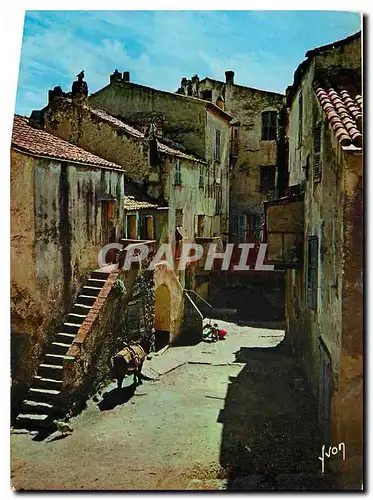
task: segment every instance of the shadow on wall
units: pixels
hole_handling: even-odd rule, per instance
[[[168,345],[170,338],[171,309],[171,303],[170,292],[168,286],[164,284],[158,286],[155,293],[155,348],[157,351]]]
[[[304,389],[304,383],[298,363],[284,344],[280,344],[273,348],[241,348],[236,355],[236,362],[246,364],[236,378],[231,376],[224,407],[220,412],[218,421],[223,424],[220,459],[222,467],[228,471],[228,489],[239,490],[270,490],[293,489],[331,489],[330,483],[320,478],[321,472],[319,456],[321,445],[318,429],[315,401]],[[288,489],[290,473],[293,484]]]

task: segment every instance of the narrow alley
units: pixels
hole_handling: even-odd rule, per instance
[[[318,436],[316,406],[305,386],[299,363],[282,342],[285,331],[275,328],[253,328],[220,321],[220,325],[229,330],[226,340],[211,344],[201,342],[194,346],[170,348],[146,361],[143,372],[147,379],[138,387],[132,386],[132,376],[126,379],[122,390],[118,390],[114,381],[88,401],[86,410],[69,421],[74,430],[72,434],[64,436],[56,432],[43,441],[29,434],[12,434],[12,485],[18,490],[289,490],[335,489],[335,484],[321,475],[321,443]]]

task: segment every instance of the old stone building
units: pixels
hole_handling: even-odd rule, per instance
[[[164,145],[182,151],[186,154],[200,159],[197,180],[187,165],[184,175],[175,174],[175,195],[179,193],[179,206],[183,203],[183,199],[195,200],[198,193],[202,195],[198,204],[198,212],[192,215],[194,220],[184,224],[190,227],[194,225],[193,237],[201,232],[201,226],[203,226],[203,234],[207,236],[220,235],[226,232],[228,228],[229,200],[229,181],[231,116],[213,103],[194,98],[179,95],[136,84],[130,81],[130,76],[128,72],[121,73],[116,70],[110,77],[110,84],[90,96],[88,100],[90,106],[101,109],[113,116],[141,130],[147,131],[152,123],[156,134]],[[186,216],[194,201],[187,205],[185,200],[184,205],[179,208]],[[189,181],[195,193],[189,197],[187,190]],[[173,165],[177,173],[181,167],[177,161]]]
[[[363,116],[361,70],[361,37],[359,33],[343,40],[308,51],[305,60],[296,70],[293,85],[287,89],[286,101],[288,114],[289,166],[289,196],[267,204],[267,232],[269,257],[272,262],[286,267],[286,310],[288,339],[297,355],[301,357],[311,389],[317,399],[320,426],[323,430],[325,446],[336,446],[343,441],[346,447],[346,460],[330,460],[331,468],[339,477],[345,488],[359,488],[362,480],[363,426],[363,206],[362,120]]]
[[[225,82],[207,78],[200,80],[196,74],[190,80],[183,78],[177,93],[191,96],[209,101],[229,113],[233,117],[231,133],[231,166],[232,170],[230,189],[230,225],[231,241],[258,241],[260,237],[261,224],[263,219],[263,201],[270,199],[283,190],[285,169],[284,158],[283,113],[284,95],[235,84],[234,79],[235,75],[233,71],[226,71],[226,78]]]
[[[154,239],[160,239],[163,230],[164,218],[161,213],[159,217],[157,205],[144,195],[139,196],[126,178],[122,166],[106,160],[30,125],[28,118],[15,115],[11,151],[11,310],[13,401],[17,404],[34,376],[46,346],[56,339],[64,345],[71,342],[84,316],[82,309],[89,311],[92,304],[86,304],[76,308],[76,298],[99,265],[98,260],[100,250],[108,243],[119,242],[125,235],[124,228],[126,217],[135,213],[138,221],[146,221],[149,216],[154,220]],[[105,280],[100,278],[89,281],[93,286],[92,292],[97,292]],[[63,359],[61,353],[53,352],[49,360]],[[65,329],[61,329],[69,314]]]

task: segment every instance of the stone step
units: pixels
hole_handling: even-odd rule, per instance
[[[82,294],[78,296],[77,301],[80,304],[87,305],[92,307],[95,302],[97,299],[97,297],[92,295],[87,292],[88,293],[82,293]]]
[[[108,278],[110,274],[110,273],[103,272],[101,271],[93,271],[90,276],[91,278],[98,279],[104,279],[106,281]]]
[[[46,353],[46,358],[51,361],[56,361],[69,360],[73,360],[76,358],[73,356],[64,355],[58,354],[48,353],[47,355]]]
[[[35,422],[40,421],[44,421],[50,416],[46,414],[32,414],[22,413],[18,415],[17,419],[20,420],[25,420],[23,419],[31,420]]]
[[[62,385],[62,380],[61,380],[54,378],[43,377],[38,375],[37,374],[34,378],[34,382],[33,387],[51,389],[59,389]]]
[[[75,303],[73,306],[72,310],[72,314],[79,314],[87,316],[92,306],[93,305],[89,305],[80,303]]]
[[[101,288],[90,286],[84,286],[82,289],[82,295],[86,295],[93,296],[97,297],[99,294],[101,290]]]
[[[88,313],[84,314],[73,313],[69,313],[67,319],[68,322],[71,323],[75,324],[79,324],[81,325],[85,319]]]
[[[61,391],[59,390],[42,388],[34,387],[33,387],[29,389],[29,392],[33,394],[39,394],[52,395],[56,395],[60,394]]]
[[[70,347],[71,347],[73,338],[68,339],[64,338],[61,342],[59,338],[58,341],[52,342],[48,348],[47,354],[56,354],[65,355]]]
[[[24,406],[28,407],[33,408],[34,411],[41,410],[44,412],[50,410],[51,410],[55,407],[52,404],[40,401],[26,400],[24,400],[23,403]]]
[[[39,368],[54,370],[62,370],[63,368],[63,366],[61,365],[55,365],[43,363],[39,365]]]
[[[97,287],[102,289],[106,281],[106,279],[90,278],[89,278],[86,284],[88,286]]]
[[[54,389],[38,387],[34,386],[30,388],[26,397],[27,400],[39,401],[51,404],[58,398],[62,391],[58,389]]]
[[[73,323],[67,322],[63,324],[63,331],[67,333],[77,333],[81,325],[77,323]]]
[[[56,337],[57,340],[60,336],[61,338],[61,340],[69,341],[70,340],[72,341],[76,336],[76,334],[74,333],[59,332]]]

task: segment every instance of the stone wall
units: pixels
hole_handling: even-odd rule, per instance
[[[11,212],[12,226],[11,237],[12,259],[11,294],[12,300],[11,317],[12,339],[12,372],[14,397],[25,390],[38,365],[45,345],[53,339],[68,312],[81,286],[90,272],[98,267],[98,254],[102,246],[101,233],[101,200],[108,197],[117,199],[117,209],[115,223],[118,235],[123,227],[123,172],[86,167],[59,161],[31,157],[25,154],[12,151],[11,180]]]
[[[44,129],[48,132],[118,165],[122,165],[131,179],[140,183],[150,175],[149,156],[149,148],[144,142],[110,123],[99,117],[87,107],[65,98],[55,98],[49,104],[47,110],[44,114]]]
[[[266,141],[262,140],[262,123],[261,114],[265,111],[278,111],[278,139],[280,135],[280,113],[284,104],[284,96],[278,93],[263,91],[247,87],[206,78],[196,83],[198,96],[202,98],[206,91],[211,91],[212,95],[211,99],[212,103],[223,105],[223,109],[229,113],[239,125],[238,130],[238,154],[234,161],[231,177],[230,194],[230,233],[237,233],[238,215],[243,214],[263,214],[262,202],[272,196],[273,193],[261,192],[260,187],[260,167],[270,165],[279,167],[277,140]]]
[[[96,303],[82,325],[67,355],[75,357],[73,361],[64,361],[63,384],[63,397],[66,401],[84,403],[86,397],[113,378],[110,361],[112,356],[116,353],[116,342],[118,338],[127,341],[146,341],[152,334],[154,330],[154,286],[153,273],[132,267],[131,270],[112,273],[100,294]],[[114,284],[120,280],[125,286],[124,292]],[[128,323],[128,314],[131,307],[131,324]],[[141,302],[140,307],[132,308],[135,302]]]
[[[286,303],[288,335],[294,350],[301,358],[311,389],[321,405],[320,387],[330,383],[331,390],[329,439],[331,446],[342,441],[346,444],[346,461],[330,464],[344,488],[359,488],[362,480],[363,404],[362,386],[363,370],[362,271],[363,267],[362,252],[363,229],[362,212],[362,154],[358,151],[344,151],[335,136],[317,100],[312,84],[317,75],[331,76],[340,73],[342,86],[347,75],[359,80],[360,42],[355,40],[345,45],[323,51],[308,62],[296,89],[291,90],[289,100],[289,183],[294,186],[300,184],[305,193],[304,212],[304,268],[286,272]],[[317,236],[319,246],[317,288],[317,306],[314,310],[307,306],[307,241],[309,236]],[[314,182],[312,167],[313,143],[314,139],[313,128],[316,123],[321,124],[321,181]],[[320,344],[324,345],[331,361],[331,381],[326,381],[321,373]],[[299,90],[303,93],[303,132],[299,141]]]
[[[189,151],[198,154],[202,159],[205,155],[205,103],[197,99],[193,99],[129,82],[121,82],[115,81],[89,97],[89,105],[103,110],[116,117],[122,117],[125,122],[135,125],[144,124],[150,118],[159,116],[163,117],[163,135],[181,144]]]
[[[170,342],[171,344],[175,343],[181,332],[181,328],[184,318],[184,301],[183,288],[178,279],[173,269],[168,266],[167,262],[161,262],[155,265],[154,274],[156,300],[155,305],[155,316],[163,314],[162,309],[170,310],[170,316],[168,325]],[[157,289],[162,287],[166,287],[168,291],[168,299],[169,303],[165,303],[164,296],[163,294],[160,298],[161,300],[157,301]]]

